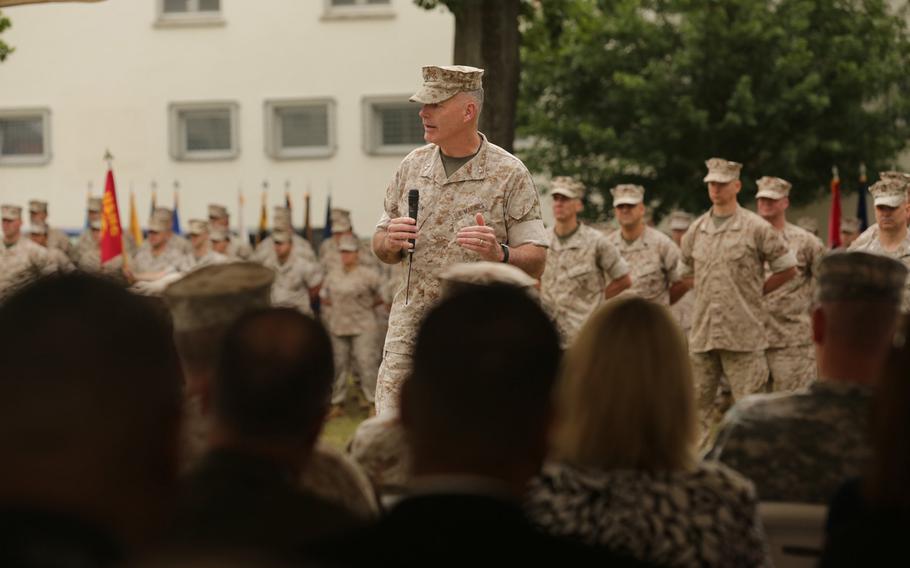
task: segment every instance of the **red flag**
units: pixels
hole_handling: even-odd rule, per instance
[[[115,189],[114,177],[110,167],[107,173],[105,189],[103,196],[101,220],[102,224],[100,248],[100,259],[102,263],[122,254],[123,249],[121,224]]]
[[[831,204],[828,222],[828,242],[829,248],[837,248],[841,246],[840,232],[841,210],[840,185],[840,181],[837,168],[833,167],[833,176],[831,182]]]

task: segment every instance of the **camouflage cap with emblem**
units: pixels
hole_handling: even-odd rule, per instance
[[[48,229],[47,225],[43,223],[32,223],[29,228],[29,235],[47,235]]]
[[[218,204],[209,204],[207,210],[208,208],[208,215],[209,219],[219,220],[224,219],[228,217],[228,212],[226,207],[222,205]]]
[[[87,201],[87,210],[91,213],[100,213],[102,210],[102,198],[98,197],[90,197]]]
[[[449,266],[438,274],[443,296],[449,296],[468,287],[489,286],[513,286],[527,291],[532,297],[537,298],[537,280],[530,276],[522,270],[512,265],[485,261],[460,263]]]
[[[703,181],[707,183],[712,182],[721,183],[725,184],[740,179],[742,164],[721,158],[714,157],[709,159],[705,162],[708,172]]]
[[[169,231],[172,227],[172,216],[171,209],[160,207],[154,209],[152,216],[148,224],[148,231],[161,232]]]
[[[907,201],[907,182],[901,178],[895,177],[883,178],[871,185],[868,190],[873,197],[874,206],[898,207]]]
[[[33,199],[29,201],[28,206],[30,213],[48,213],[48,202],[46,201]]]
[[[756,194],[756,198],[764,198],[776,200],[788,197],[792,187],[791,183],[779,177],[763,176],[756,181],[758,190]]]
[[[279,244],[290,242],[292,239],[292,235],[291,231],[287,228],[281,227],[283,228],[276,228],[271,234],[272,239],[274,243]]]
[[[20,206],[9,204],[5,204],[0,207],[0,215],[2,215],[2,219],[10,221],[19,220],[21,219],[21,215],[22,209]]]
[[[845,233],[858,234],[860,231],[860,220],[856,217],[846,217],[841,219],[840,226],[840,231]]]
[[[338,208],[333,208],[330,213],[331,221],[332,225],[331,226],[332,233],[344,233],[352,230],[351,215],[349,210]]]
[[[202,235],[208,233],[208,223],[206,220],[198,219],[189,219],[189,235]]]
[[[423,66],[422,71],[423,83],[416,93],[410,97],[409,101],[424,104],[437,104],[449,99],[460,92],[476,91],[482,88],[482,77],[484,70],[479,68],[459,65],[451,66]]]
[[[358,252],[360,249],[360,244],[356,237],[352,235],[344,235],[341,239],[339,243],[338,248],[340,252]]]
[[[585,187],[581,182],[569,176],[557,176],[552,178],[550,186],[550,191],[551,195],[561,195],[570,199],[581,199],[584,197]]]
[[[818,270],[818,284],[816,290],[816,300],[820,302],[856,301],[887,302],[896,305],[900,305],[908,271],[902,263],[886,256],[857,251],[834,251],[824,256],[820,262]]]
[[[694,219],[692,214],[682,211],[677,210],[670,213],[669,220],[669,226],[670,230],[684,231],[688,229]]]
[[[163,298],[171,312],[175,332],[193,331],[217,325],[229,324],[248,311],[269,307],[271,288],[275,275],[273,271],[257,263],[245,262],[236,262],[206,266],[196,270],[165,288]]]
[[[643,186],[632,184],[620,184],[610,189],[610,192],[613,198],[613,206],[616,207],[620,205],[636,205],[643,202],[645,190]]]

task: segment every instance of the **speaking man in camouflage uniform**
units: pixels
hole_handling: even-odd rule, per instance
[[[289,230],[279,228],[274,230],[270,238],[273,242],[274,254],[266,259],[262,264],[267,268],[272,269],[276,274],[271,296],[272,305],[280,307],[292,307],[308,315],[313,315],[311,304],[318,294],[323,278],[323,274],[318,264],[314,262],[307,261],[295,254],[293,249],[296,245]]]
[[[211,245],[208,224],[205,220],[195,219],[189,220],[189,230],[190,240],[192,247],[192,252],[184,257],[184,261],[181,267],[181,272],[187,272],[207,265],[228,262],[228,257],[213,250]]]
[[[887,175],[890,172],[883,172],[880,180],[868,188],[874,199],[876,221],[874,237],[865,240],[861,237],[851,245],[850,250],[858,250],[892,257],[910,268],[910,232],[906,226],[910,218],[910,205],[907,200],[907,191],[910,186],[910,176]],[[910,312],[910,278],[908,278],[901,309],[905,313]]]
[[[329,271],[319,292],[324,305],[331,306],[326,322],[332,341],[335,358],[335,378],[331,403],[338,409],[344,403],[348,386],[348,372],[352,371],[360,380],[363,394],[368,402],[373,402],[381,354],[375,336],[378,328],[374,308],[383,303],[380,294],[382,283],[376,272],[359,264],[360,242],[351,235],[347,235],[339,242],[340,265]]]
[[[9,289],[25,279],[36,277],[53,270],[53,266],[45,249],[34,243],[30,239],[22,237],[21,230],[22,218],[22,207],[7,204],[0,206],[0,212],[2,220],[3,244],[0,248],[0,297]]]
[[[621,229],[609,235],[607,239],[619,251],[631,270],[632,286],[628,291],[645,299],[667,306],[675,303],[687,290],[681,282],[677,271],[680,254],[678,247],[667,235],[645,224],[644,186],[629,184],[620,184],[610,190],[613,199],[614,213]]]
[[[762,501],[827,503],[842,482],[863,472],[870,453],[866,429],[872,390],[885,363],[898,322],[898,309],[908,269],[900,263],[887,257],[858,252],[834,252],[824,257],[819,266],[816,307],[813,312],[812,327],[820,378],[806,389],[795,392],[750,396],[734,405],[725,418],[715,444],[706,458],[723,462],[752,480]]]
[[[796,275],[796,260],[779,234],[758,215],[738,206],[737,195],[741,188],[740,174],[741,164],[713,157],[706,162],[709,174],[704,178],[713,207],[692,224],[682,239],[680,273],[687,285],[693,287],[696,295],[689,343],[704,443],[709,438],[712,428],[714,401],[722,376],[727,377],[735,400],[765,388],[769,375],[765,354],[767,339],[764,331],[762,297],[776,289]],[[767,261],[772,275],[766,279],[764,266]]]
[[[818,263],[827,250],[825,246],[813,233],[787,222],[786,211],[789,206],[790,183],[780,178],[764,176],[757,181],[758,189],[757,195],[758,213],[780,234],[797,261],[797,276],[763,297],[763,302],[766,314],[765,328],[768,341],[766,356],[772,379],[772,388],[776,391],[792,391],[805,386],[816,379],[815,353],[811,335],[810,312]],[[771,271],[766,264],[765,276],[770,277]]]
[[[227,243],[225,250],[216,251],[228,256],[232,260],[251,258],[252,252],[249,242],[245,242],[241,239],[232,235],[230,227],[230,217],[227,209],[224,205],[218,204],[208,204],[208,210],[209,224],[210,232],[214,233],[216,229],[220,230],[218,234],[224,234],[228,244]]]
[[[405,278],[410,270],[410,288],[401,282],[393,300],[385,346],[377,384],[377,413],[397,407],[400,385],[409,372],[417,327],[422,316],[439,297],[439,284],[435,274],[442,268],[455,263],[482,260],[511,263],[536,277],[542,272],[546,256],[547,236],[541,219],[538,194],[528,170],[517,158],[490,142],[476,129],[483,100],[482,69],[464,66],[427,66],[422,69],[423,85],[410,100],[422,104],[420,115],[427,145],[412,152],[403,160],[386,191],[383,214],[372,240],[374,254],[386,264],[397,264],[406,257],[411,266],[401,272]],[[417,188],[420,198],[417,220],[408,217],[408,192]]]
[[[70,241],[66,233],[58,229],[50,227],[47,222],[48,212],[48,202],[40,200],[29,200],[30,226],[44,225],[47,230],[46,234],[47,240],[46,248],[50,248],[57,249],[67,255],[70,253]]]
[[[632,286],[629,267],[615,247],[602,232],[585,225],[577,219],[583,208],[584,185],[567,176],[558,176],[552,179],[551,192],[555,225],[549,236],[550,246],[546,261],[546,267],[541,282],[541,299],[543,305],[555,320],[560,336],[561,345],[564,349],[569,346],[587,319],[602,303]]]

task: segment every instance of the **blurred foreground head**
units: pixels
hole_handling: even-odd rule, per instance
[[[557,332],[539,305],[522,290],[510,286],[469,289],[446,298],[428,313],[418,333],[412,375],[402,387],[401,417],[414,451],[414,471],[415,475],[454,474],[478,475],[499,479],[519,491],[529,477],[536,472],[546,452],[546,440],[551,414],[551,393],[560,358]]]
[[[331,341],[322,324],[294,309],[270,308],[250,312],[240,317],[226,332],[212,391],[213,409],[221,444],[230,445],[241,443],[246,447],[283,445],[295,451],[297,455],[306,456],[318,438],[329,405],[334,371]]]
[[[173,492],[176,477],[181,375],[169,322],[161,308],[110,281],[81,273],[65,273],[40,279],[10,295],[0,307],[0,357],[5,362],[0,381],[0,501],[5,505],[68,515],[110,531],[127,545],[138,544],[154,529]]]

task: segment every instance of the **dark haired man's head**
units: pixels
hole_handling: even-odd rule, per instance
[[[213,387],[212,400],[217,427],[217,444],[226,445],[240,443],[246,446],[280,446],[308,451],[314,445],[322,426],[329,403],[334,372],[331,340],[321,323],[293,309],[271,308],[248,313],[234,323],[225,336]]]
[[[475,474],[498,478],[519,489],[536,470],[546,453],[546,439],[551,417],[551,393],[560,360],[557,331],[539,305],[520,289],[502,286],[465,290],[443,301],[428,313],[418,333],[412,375],[403,385],[401,407],[402,419],[414,449],[415,475],[452,473]]]
[[[171,496],[176,480],[181,374],[170,325],[162,310],[148,299],[134,295],[114,282],[79,272],[42,278],[15,292],[0,306],[0,356],[5,366],[0,378],[0,495],[2,503],[61,511],[94,520],[120,533],[129,542],[141,540]]]

